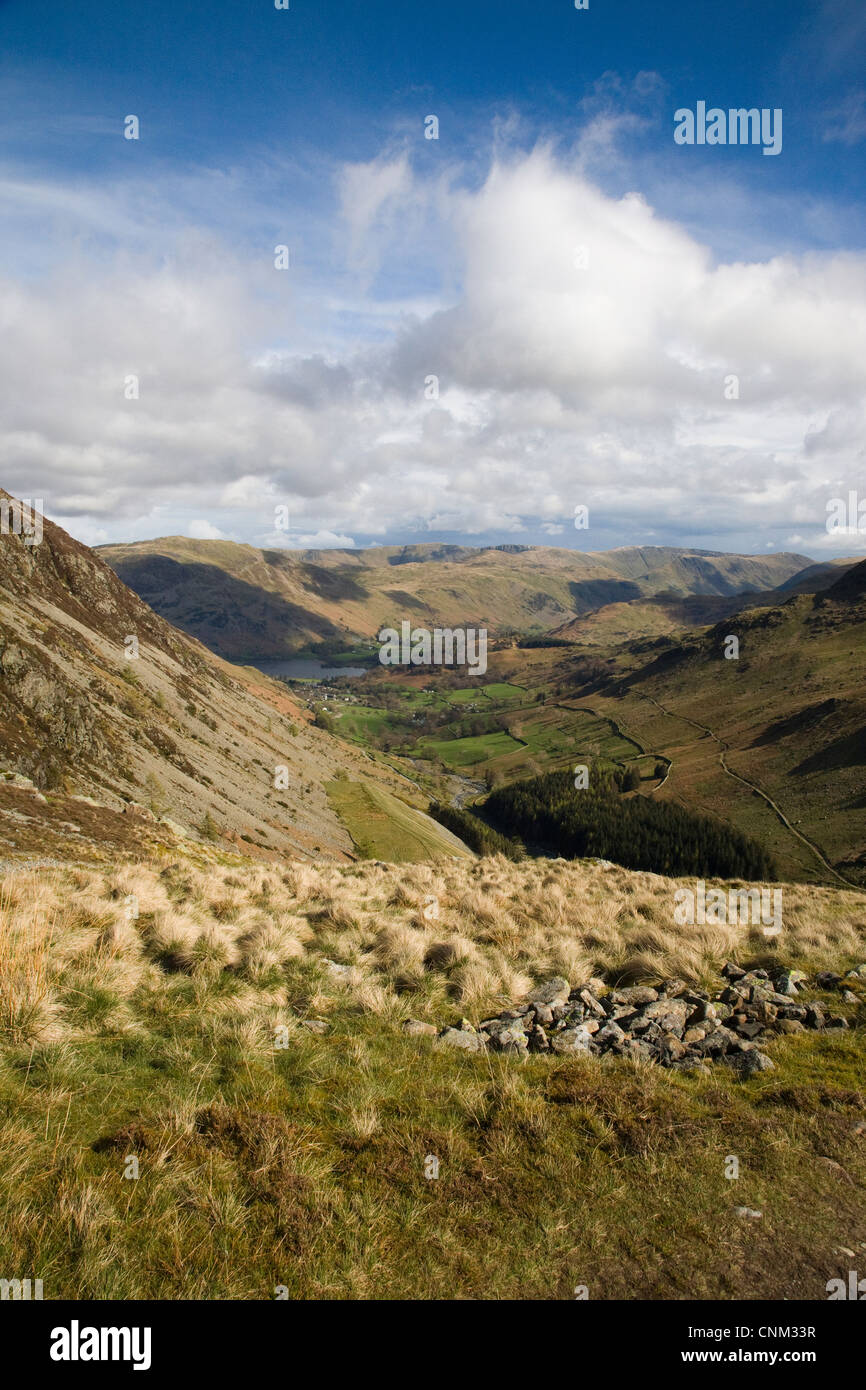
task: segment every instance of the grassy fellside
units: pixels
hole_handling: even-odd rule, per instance
[[[436,865],[289,866],[283,874],[255,866],[129,865],[108,874],[83,869],[5,879],[0,914],[0,1267],[43,1279],[46,1298],[270,1298],[281,1283],[293,1298],[571,1298],[585,1284],[591,1298],[816,1298],[866,1250],[865,1034],[780,1038],[769,1045],[777,1070],[741,1083],[722,1065],[700,1078],[618,1061],[452,1054],[399,1031],[406,1015],[445,1022],[464,1012],[476,1022],[497,1002],[516,1000],[536,977],[606,970],[624,979],[678,973],[701,979],[723,955],[842,966],[863,958],[863,895],[792,886],[781,946],[716,926],[687,936],[666,919],[674,881],[597,866],[497,859]],[[302,1024],[325,1018],[329,1031],[317,1037]],[[762,1211],[761,1220],[743,1221],[736,1207]]]

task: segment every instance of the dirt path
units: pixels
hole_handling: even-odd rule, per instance
[[[699,730],[704,737],[708,737],[718,745],[720,765],[727,775],[744,785],[764,800],[784,826],[810,850],[829,873],[845,886],[854,888],[858,887],[838,872],[829,862],[820,847],[794,826],[789,820],[776,801],[757,784],[733,770],[726,761],[726,753],[730,751],[730,746],[708,727],[689,717],[666,708],[654,697],[644,694],[643,698],[647,699],[661,712],[668,717],[678,719]],[[672,760],[668,772],[668,776],[673,766]]]

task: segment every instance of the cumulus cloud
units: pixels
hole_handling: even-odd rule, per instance
[[[194,539],[211,540],[221,540],[230,539],[219,529],[203,518],[189,522],[187,530],[188,536]]]
[[[318,531],[314,533],[299,534],[295,542],[299,548],[319,549],[338,548],[354,548],[355,542],[352,537],[345,535],[339,535],[329,531]]]
[[[268,246],[225,245],[215,233],[186,224],[157,255],[131,254],[123,238],[97,258],[76,244],[40,274],[8,275],[0,284],[0,437],[10,490],[46,499],[46,510],[79,534],[115,538],[174,532],[316,547],[434,534],[568,536],[576,504],[590,507],[590,530],[660,542],[768,547],[797,534],[806,550],[827,546],[826,501],[844,487],[866,489],[862,344],[866,335],[866,257],[845,250],[720,263],[695,235],[654,208],[639,190],[612,197],[590,179],[585,162],[542,147],[496,158],[480,181],[452,168],[427,180],[403,153],[343,169],[336,183],[343,221],[334,225],[335,267],[322,279],[275,270]],[[277,505],[291,514],[290,533],[274,530]],[[129,209],[121,205],[102,225],[127,226]],[[34,186],[29,202],[41,208],[50,195]],[[645,81],[648,102],[658,95],[650,74]],[[76,204],[60,199],[73,223]],[[602,101],[592,120],[607,120]]]

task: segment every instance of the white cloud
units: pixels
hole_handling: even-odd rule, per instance
[[[297,538],[297,545],[301,548],[319,549],[332,548],[354,548],[356,542],[349,536],[336,534],[329,531],[320,531],[310,534],[299,534]]]
[[[228,539],[224,532],[203,519],[191,521],[187,528],[187,534],[190,538],[204,540],[221,540]]]
[[[241,537],[257,543],[273,533],[276,505],[288,505],[293,529],[269,544],[354,546],[353,537],[448,533],[568,534],[575,504],[589,505],[592,523],[662,540],[724,546],[728,537],[751,535],[755,549],[782,544],[792,532],[813,548],[821,544],[827,498],[856,486],[866,495],[863,341],[866,337],[866,257],[843,251],[722,264],[683,226],[658,214],[638,191],[612,198],[587,179],[581,159],[565,161],[543,147],[496,161],[481,182],[461,179],[455,168],[424,181],[404,153],[348,168],[341,175],[343,262],[324,280],[274,271],[272,258],[172,221],[152,257],[139,245],[131,255],[121,234],[148,204],[145,189],[88,192],[35,185],[15,203],[69,219],[68,250],[39,273],[0,281],[0,439],[10,490],[45,497],[47,510],[84,537],[141,534],[143,516],[159,517],[159,532]],[[97,221],[112,253],[90,258],[73,235],[86,214]],[[139,399],[125,399],[124,381],[138,376]],[[439,398],[425,396],[425,383],[436,376]],[[738,379],[738,396],[725,398],[729,377]]]

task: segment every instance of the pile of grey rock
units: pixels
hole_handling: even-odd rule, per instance
[[[406,1033],[435,1035],[434,1046],[477,1052],[491,1050],[521,1056],[531,1053],[624,1057],[652,1062],[670,1068],[708,1073],[710,1061],[722,1061],[743,1077],[774,1068],[773,1062],[757,1044],[775,1035],[817,1030],[827,1033],[842,1032],[850,1026],[847,1018],[806,997],[811,985],[804,973],[786,968],[746,970],[731,962],[721,970],[726,984],[713,995],[673,978],[652,986],[610,987],[597,977],[575,987],[562,977],[551,978],[531,991],[526,1002],[474,1026],[464,1018],[458,1025],[438,1030],[432,1025],[409,1019],[403,1026]],[[837,991],[845,1003],[863,1004],[866,963],[843,976],[824,971],[811,984],[821,991]]]

